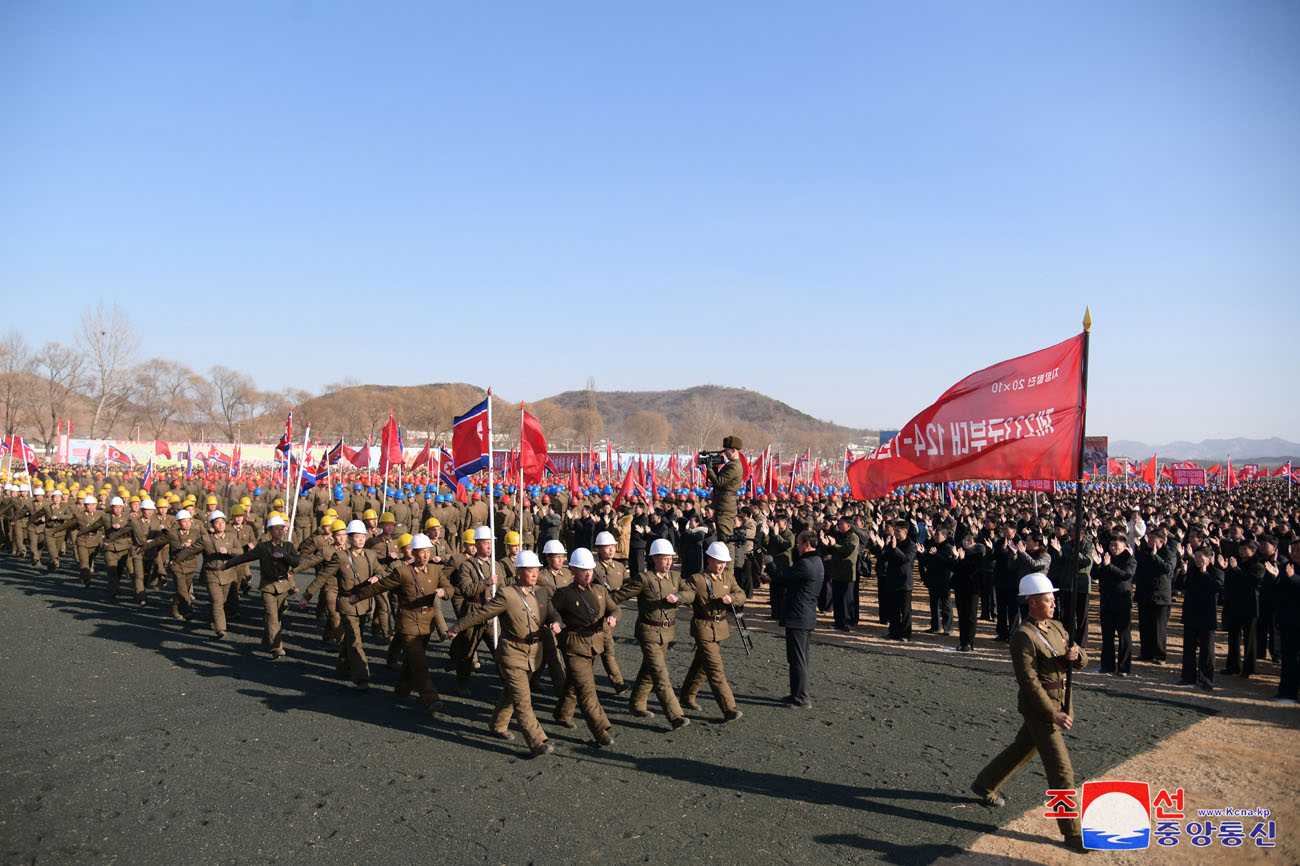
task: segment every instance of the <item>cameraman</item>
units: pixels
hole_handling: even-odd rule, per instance
[[[735,546],[731,539],[737,529],[738,495],[743,482],[743,472],[739,458],[743,443],[739,436],[730,435],[723,438],[722,455],[726,460],[719,465],[708,463],[706,475],[712,488],[711,500],[718,539],[726,543],[732,560],[727,566],[727,574],[731,573],[735,557]]]

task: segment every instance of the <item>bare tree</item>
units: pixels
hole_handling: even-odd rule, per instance
[[[222,365],[214,365],[210,371],[210,378],[213,388],[213,400],[214,420],[229,442],[235,439],[237,427],[252,417],[254,401],[258,399],[258,392],[252,379],[246,375]]]
[[[3,411],[4,433],[11,436],[17,427],[21,412],[30,402],[31,375],[33,367],[33,358],[25,339],[18,330],[9,330],[0,341],[0,407]]]
[[[215,390],[211,382],[196,373],[191,373],[186,384],[186,391],[188,398],[179,414],[179,420],[183,423],[188,441],[196,441],[200,436],[203,425],[213,417],[215,401]]]
[[[633,414],[624,424],[625,429],[632,440],[650,450],[654,450],[655,446],[667,444],[672,432],[671,425],[662,413],[645,410],[641,410]]]
[[[34,355],[34,374],[38,382],[33,401],[33,418],[37,431],[46,450],[52,447],[58,431],[59,421],[67,416],[69,406],[73,403],[79,389],[84,386],[85,355],[73,348],[53,341],[44,344]]]
[[[128,372],[139,342],[128,314],[115,302],[109,310],[101,300],[95,309],[83,312],[76,342],[88,358],[88,371],[92,380],[92,398],[94,405],[89,434],[89,438],[96,438],[107,413],[115,419],[121,412]]]
[[[683,444],[696,451],[708,449],[713,446],[712,439],[720,430],[723,413],[718,402],[708,400],[697,394],[693,396],[683,413],[679,433]]]
[[[579,438],[589,444],[597,440],[602,436],[604,429],[603,420],[598,412],[587,408],[577,410],[574,414],[574,425]]]
[[[162,439],[167,427],[172,420],[183,417],[187,411],[192,411],[191,381],[196,374],[184,364],[159,358],[153,358],[135,366],[132,370],[132,379],[144,420],[154,439]]]

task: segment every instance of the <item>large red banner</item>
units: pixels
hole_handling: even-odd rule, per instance
[[[1080,334],[1057,345],[988,367],[961,380],[901,429],[898,435],[869,456],[850,464],[847,476],[856,499],[878,499],[901,485],[939,481],[1029,479],[1053,481],[1076,479],[1085,399],[1082,371],[1085,334]]]

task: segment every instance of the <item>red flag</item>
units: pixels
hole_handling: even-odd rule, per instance
[[[617,509],[621,501],[630,494],[633,488],[633,483],[634,465],[630,461],[619,489],[613,501],[613,507]]]
[[[1286,476],[1289,472],[1289,464],[1281,465],[1274,470],[1270,475],[1273,476]]]
[[[817,459],[814,463],[814,467],[812,475],[812,484],[816,487],[820,487],[822,484],[822,479],[820,469],[820,459]]]
[[[1161,469],[1160,473],[1161,477],[1172,480],[1173,478],[1173,472],[1170,464],[1165,464]]]
[[[1227,468],[1226,489],[1231,490],[1238,485],[1238,478],[1232,466],[1230,455],[1229,454],[1227,462]]]
[[[1155,487],[1157,478],[1156,472],[1157,456],[1154,454],[1144,467],[1140,477],[1142,481],[1150,486]]]
[[[1222,468],[1220,464],[1216,464],[1207,470],[1207,476],[1214,476],[1222,472]]]
[[[525,484],[541,484],[544,479],[544,472],[548,454],[547,443],[538,419],[523,410],[519,458]]]
[[[364,469],[368,469],[370,456],[369,451],[369,446],[363,446],[358,449],[350,449],[345,444],[342,448],[343,457],[347,459],[355,468]]]
[[[1112,475],[1120,475],[1124,474],[1124,465],[1118,461],[1108,458],[1108,473]]]
[[[581,495],[577,477],[577,472],[575,462],[570,462],[570,468],[569,481],[570,505],[575,504]]]
[[[613,461],[612,452],[612,440],[607,438],[607,449],[605,472],[606,477],[611,480],[613,479],[613,473],[616,467]]]
[[[391,467],[403,465],[403,458],[400,431],[390,409],[390,419],[384,427],[381,434],[381,445],[378,468],[385,477]]]
[[[468,504],[469,498],[467,488],[458,480],[456,483],[455,499],[463,504]]]
[[[678,459],[675,450],[670,463],[670,484],[675,489],[680,487],[680,481]]]
[[[849,465],[848,476],[855,499],[878,499],[902,484],[970,479],[1011,479],[1076,480],[1084,403],[1082,370],[1084,333],[1056,345],[988,367],[963,379],[945,392],[938,401],[909,421],[899,434],[872,454]]]
[[[155,440],[155,452],[156,456],[164,456],[169,459],[172,457],[169,445],[168,443],[160,440]]]
[[[652,454],[650,462],[650,471],[649,492],[652,499],[657,498],[658,494],[658,485],[656,475],[656,461]]]
[[[427,438],[424,448],[415,456],[409,468],[412,473],[422,466],[432,466],[432,459],[431,444]]]

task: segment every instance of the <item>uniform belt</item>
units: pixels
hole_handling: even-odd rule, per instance
[[[571,629],[575,633],[583,635],[592,635],[603,630],[604,624],[603,620],[584,627],[579,627]]]
[[[642,618],[640,621],[643,624],[660,628],[667,628],[675,625],[675,619],[671,619],[666,621],[660,622]]]
[[[718,614],[716,615],[706,615],[699,618],[702,619],[714,622],[721,622],[725,620],[726,616],[725,614]]]
[[[1066,685],[1064,678],[1042,683],[1042,685],[1045,690],[1064,690]]]
[[[540,637],[524,637],[506,636],[505,638],[508,642],[524,645],[531,645],[537,643],[540,639]]]

